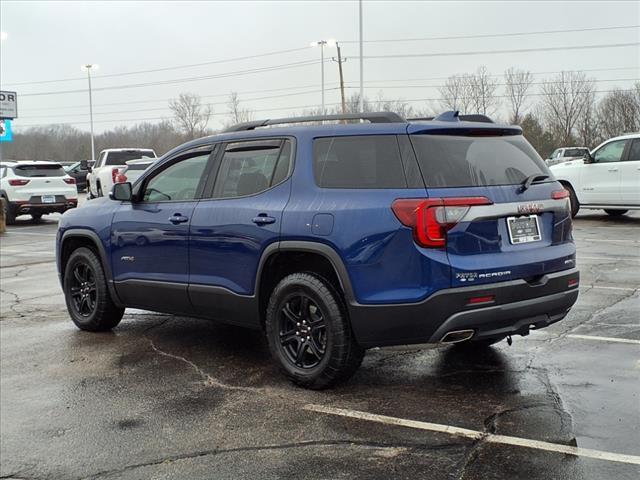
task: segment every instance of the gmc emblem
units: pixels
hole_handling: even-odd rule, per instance
[[[524,204],[518,205],[517,210],[519,214],[527,214],[538,213],[543,209],[543,205],[539,203],[531,203],[527,204]]]

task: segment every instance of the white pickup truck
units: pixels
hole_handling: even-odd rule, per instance
[[[609,139],[597,147],[583,158],[568,161],[549,167],[555,177],[570,193],[572,215],[576,215],[579,209],[603,209],[608,214],[614,216],[624,215],[628,210],[640,210],[640,132]]]
[[[87,176],[87,191],[90,198],[98,197],[109,194],[117,178],[126,168],[126,162],[132,160],[146,158],[154,159],[158,157],[152,149],[136,148],[114,148],[101,151],[93,167]]]

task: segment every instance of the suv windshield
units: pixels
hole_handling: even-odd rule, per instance
[[[126,151],[119,151],[109,152],[106,160],[105,165],[125,165],[127,161],[137,159],[139,159],[143,157],[156,158],[155,153],[151,150],[128,150]]]
[[[486,137],[422,134],[410,136],[426,183],[427,187],[449,187],[511,185],[519,184],[532,174],[545,174],[553,178],[546,165],[533,148],[521,135]]]
[[[61,165],[55,164],[50,165],[22,165],[14,167],[13,170],[16,176],[27,177],[58,177],[65,176],[66,173]]]

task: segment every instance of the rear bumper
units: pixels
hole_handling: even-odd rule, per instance
[[[473,339],[503,337],[507,335],[526,335],[531,328],[543,328],[564,318],[578,298],[579,270],[572,269],[545,275],[530,282],[523,279],[476,286],[441,290],[420,303],[376,305],[350,304],[349,309],[352,325],[357,341],[364,347],[433,343],[439,343],[449,331],[474,330]],[[481,304],[469,304],[470,298],[492,296],[494,300]]]
[[[10,202],[10,207],[16,215],[36,213],[44,214],[57,212],[62,213],[69,209],[77,207],[77,199],[67,199],[66,201],[53,203],[34,203],[27,201],[22,201]]]

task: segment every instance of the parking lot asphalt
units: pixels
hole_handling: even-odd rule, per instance
[[[129,310],[114,332],[97,334],[78,331],[69,319],[56,273],[54,247],[57,216],[46,217],[38,225],[22,219],[0,238],[0,478],[33,479],[297,478],[562,479],[637,479],[640,468],[640,211],[613,219],[601,211],[585,211],[574,220],[581,280],[580,299],[567,318],[551,327],[477,353],[462,352],[454,347],[377,349],[368,352],[361,368],[348,383],[324,392],[305,391],[286,382],[271,361],[265,341],[259,332],[188,318]]]

